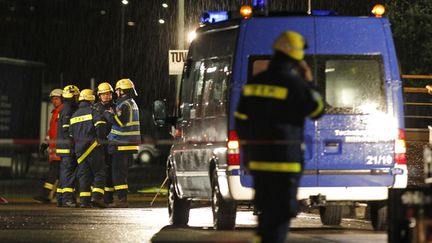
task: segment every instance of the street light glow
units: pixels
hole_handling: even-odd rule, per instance
[[[168,4],[166,3],[162,3],[162,7],[164,8],[168,8]]]
[[[196,32],[194,31],[192,31],[188,33],[188,38],[189,42],[192,42],[196,37]]]
[[[165,20],[161,19],[160,19],[157,21],[161,24],[164,24],[165,22]]]
[[[122,0],[122,3],[123,5],[127,5],[129,3],[128,0]]]

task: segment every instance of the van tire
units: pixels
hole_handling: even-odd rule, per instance
[[[24,178],[28,171],[29,167],[29,160],[27,155],[23,153],[15,153],[12,158],[11,173],[10,171],[11,177],[12,178]]]
[[[373,228],[373,229],[377,231],[386,230],[388,225],[387,212],[387,206],[385,203],[381,202],[371,202],[373,203],[369,203],[370,209],[370,217]]]
[[[235,227],[237,207],[237,203],[234,201],[228,201],[224,199],[220,193],[220,191],[217,177],[216,170],[214,170],[211,178],[212,190],[212,205],[213,221],[213,225],[215,230],[233,230]]]
[[[172,181],[172,179],[168,179],[168,206],[169,220],[171,225],[176,226],[182,227],[187,226],[189,219],[190,207],[191,203],[190,200],[184,199],[179,198],[175,189],[175,187]]]
[[[340,205],[326,205],[328,206],[323,206],[319,208],[320,216],[321,221],[323,225],[334,225],[332,226],[340,225],[342,217],[342,206]]]

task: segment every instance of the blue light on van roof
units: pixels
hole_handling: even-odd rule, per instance
[[[314,16],[330,16],[337,15],[337,13],[335,11],[331,10],[312,10],[311,14]]]
[[[253,0],[252,5],[255,8],[266,8],[267,6],[267,0]]]
[[[200,20],[201,24],[208,24],[220,22],[225,21],[229,19],[229,16],[228,11],[208,11],[206,12],[205,12],[201,15]]]

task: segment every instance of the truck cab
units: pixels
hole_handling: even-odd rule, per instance
[[[231,229],[235,227],[237,205],[252,203],[254,192],[252,186],[253,181],[242,161],[240,145],[234,126],[234,115],[243,86],[253,75],[265,70],[273,52],[272,43],[280,33],[289,30],[302,34],[308,42],[305,59],[313,69],[316,84],[325,99],[327,113],[318,121],[306,120],[305,125],[305,169],[297,197],[305,205],[319,208],[322,223],[326,225],[338,225],[341,221],[343,205],[368,204],[371,208],[371,218],[374,229],[383,229],[386,224],[386,203],[389,188],[404,188],[407,184],[407,172],[404,129],[402,88],[395,49],[389,22],[386,18],[349,16],[340,16],[313,12],[308,15],[271,15],[232,19],[227,12],[225,19],[219,22],[221,13],[212,19],[210,12],[206,16],[210,21],[198,29],[196,39],[191,43],[181,82],[178,106],[174,117],[167,117],[164,103],[158,100],[154,104],[155,123],[162,125],[170,122],[177,130],[167,163],[167,172],[169,184],[169,216],[172,224],[187,224],[191,201],[211,201],[215,229]]]

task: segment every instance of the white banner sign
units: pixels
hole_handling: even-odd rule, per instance
[[[168,58],[169,60],[169,75],[181,75],[183,71],[183,67],[187,57],[188,50],[169,50]]]

